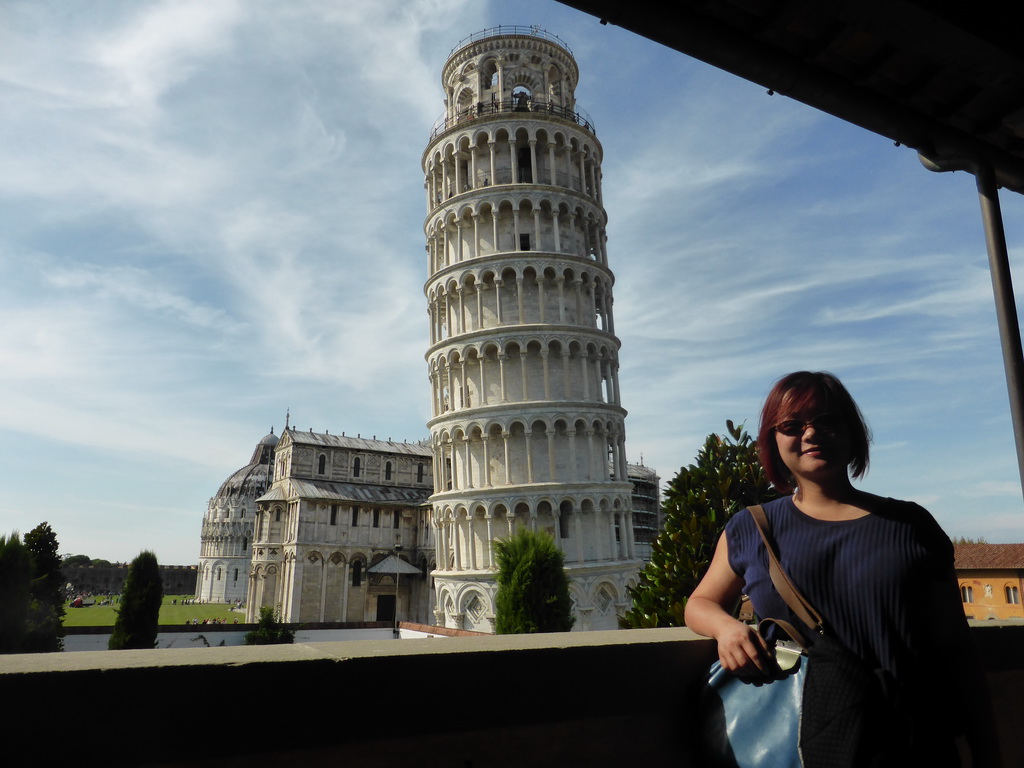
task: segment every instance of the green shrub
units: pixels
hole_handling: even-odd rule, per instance
[[[250,645],[289,644],[294,643],[294,631],[284,626],[278,622],[273,609],[268,606],[262,606],[260,612],[257,628],[246,633],[243,644]]]

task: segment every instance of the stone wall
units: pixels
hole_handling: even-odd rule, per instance
[[[119,563],[106,566],[75,566],[62,568],[62,578],[66,584],[71,584],[75,594],[89,593],[94,595],[121,594],[128,569],[128,563]],[[195,595],[198,571],[196,565],[161,565],[160,570],[164,595]]]
[[[693,766],[692,696],[714,654],[713,642],[697,638],[685,628],[516,636],[460,637],[415,642],[367,641],[252,647],[0,656],[0,684],[8,701],[18,702],[4,722],[20,743],[30,744],[39,763],[239,768],[255,765],[362,765],[431,768],[611,767],[668,765]],[[1006,766],[1024,766],[1024,749],[1018,727],[1024,719],[1024,625],[975,627],[974,633],[988,665]],[[245,704],[225,711],[224,728],[197,727],[196,713],[218,701]],[[80,706],[73,722],[58,730],[47,713],[57,703]],[[439,705],[433,692],[442,681],[464,681]]]

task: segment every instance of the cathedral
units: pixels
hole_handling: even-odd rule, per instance
[[[257,447],[251,463],[226,481],[204,516],[198,598],[247,602],[247,621],[255,621],[261,606],[273,606],[285,622],[408,620],[454,628],[493,632],[495,584],[494,540],[525,527],[550,533],[564,553],[578,630],[615,628],[658,525],[658,476],[649,468],[628,464],[618,374],[619,341],[614,332],[612,289],[601,187],[602,148],[590,119],[576,106],[577,65],[565,42],[534,27],[499,27],[476,34],[457,45],[441,69],[446,111],[431,133],[422,160],[426,206],[426,304],[430,340],[424,356],[431,389],[430,440],[422,443],[400,443],[298,431],[287,425],[279,439],[271,432]]]

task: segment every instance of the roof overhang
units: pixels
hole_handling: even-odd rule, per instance
[[[953,159],[967,171],[978,164],[991,166],[999,186],[1024,194],[1024,48],[1019,35],[1024,26],[1024,3],[983,1],[970,4],[943,4],[896,0],[877,2],[870,0],[782,0],[768,3],[751,0],[675,0],[671,2],[624,3],[613,0],[558,0],[563,3],[686,54],[917,150],[922,156],[939,161]]]
[[[367,568],[367,572],[371,573],[392,574],[423,575],[420,569],[403,560],[394,554],[390,554],[386,558],[375,564]]]

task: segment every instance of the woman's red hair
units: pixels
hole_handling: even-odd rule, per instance
[[[799,371],[786,375],[777,381],[767,396],[762,410],[758,438],[758,449],[761,462],[767,477],[780,493],[791,493],[794,489],[793,478],[779,456],[774,429],[776,425],[796,414],[810,411],[827,412],[837,416],[846,429],[850,442],[850,457],[849,466],[852,478],[862,477],[868,470],[870,433],[860,410],[847,390],[835,376],[826,372]]]

